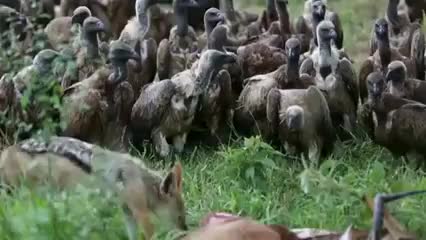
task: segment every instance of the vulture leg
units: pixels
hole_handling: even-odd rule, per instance
[[[174,137],[173,140],[173,144],[174,148],[178,153],[182,153],[183,152],[187,137],[187,133],[185,133]]]
[[[157,129],[153,131],[152,136],[152,140],[155,147],[156,152],[162,157],[166,157],[168,156],[170,152],[170,148],[168,143],[165,137],[161,132],[159,129]]]

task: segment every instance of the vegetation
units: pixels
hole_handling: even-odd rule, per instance
[[[304,170],[300,162],[278,152],[258,138],[238,139],[220,147],[212,149],[205,146],[199,146],[182,155],[163,161],[147,153],[136,153],[152,167],[158,169],[168,169],[175,160],[182,161],[184,168],[184,189],[189,223],[191,227],[196,227],[203,216],[212,211],[225,211],[252,217],[266,223],[283,223],[293,228],[310,227],[343,230],[351,224],[359,228],[368,229],[371,223],[371,213],[361,199],[364,194],[372,196],[378,192],[396,192],[417,189],[426,189],[426,172],[399,160],[394,160],[387,151],[373,144],[361,135],[349,143],[339,143],[333,155],[324,161],[318,170]],[[10,240],[53,239],[126,239],[123,215],[113,194],[95,189],[76,188],[65,193],[60,193],[49,187],[38,189],[23,187],[12,196],[5,193],[0,194],[0,239]],[[339,12],[345,29],[345,45],[351,57],[356,60],[365,58],[373,19],[384,13],[384,0],[377,1],[359,0],[354,1],[336,0],[329,0],[331,6]],[[390,209],[404,225],[421,239],[426,237],[425,221],[426,217],[426,197],[420,196],[407,199],[390,205]],[[303,1],[290,1],[291,13],[302,13]],[[158,239],[172,239],[177,233],[163,233],[159,232]],[[56,107],[57,100],[51,100],[52,104]]]

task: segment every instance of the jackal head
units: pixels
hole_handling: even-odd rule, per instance
[[[162,208],[163,216],[170,220],[176,227],[182,230],[187,230],[188,228],[186,224],[186,213],[185,208],[184,201],[182,197],[182,167],[180,163],[177,163],[173,168],[166,176],[163,180],[160,187],[160,194],[162,199],[163,205],[159,208]]]

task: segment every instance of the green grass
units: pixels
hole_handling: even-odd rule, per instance
[[[418,170],[402,162],[392,159],[388,152],[364,139],[358,139],[348,145],[338,144],[334,153],[329,159],[325,159],[318,171],[304,171],[299,161],[278,153],[255,137],[248,140],[243,140],[213,149],[201,146],[193,151],[173,158],[182,161],[184,168],[184,190],[189,223],[192,228],[196,227],[203,216],[212,211],[225,211],[252,217],[264,223],[283,223],[293,228],[310,227],[343,230],[351,224],[363,229],[368,229],[371,223],[371,213],[360,199],[362,195],[374,196],[377,192],[396,192],[417,189],[426,189],[426,173],[422,170]],[[59,193],[49,188],[33,189],[22,187],[13,197],[5,194],[0,194],[0,239],[20,240],[45,239],[126,239],[125,228],[122,219],[123,215],[113,197],[109,197],[97,190],[81,188],[64,193]],[[329,0],[331,7],[339,12],[345,29],[345,48],[357,63],[367,56],[368,40],[373,19],[383,14],[386,0],[373,1],[369,0],[342,1]],[[422,239],[426,237],[425,221],[426,217],[426,196],[417,196],[394,203],[388,206],[401,222]],[[150,155],[141,155],[150,166],[157,169],[165,169],[171,165],[172,160],[162,161]],[[291,13],[301,13],[303,0],[290,1]],[[157,239],[172,239],[173,233],[163,233]]]

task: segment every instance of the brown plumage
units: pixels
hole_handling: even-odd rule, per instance
[[[78,34],[77,26],[74,26],[74,24],[83,25],[83,21],[91,15],[90,10],[86,7],[79,7],[74,10],[72,17],[68,16],[60,17],[56,18],[49,23],[46,27],[44,31],[46,33],[49,42],[53,49],[58,50],[72,42],[73,38],[77,36]]]
[[[261,134],[268,138],[271,130],[266,121],[266,110],[267,96],[270,90],[274,88],[280,88],[284,89],[289,88],[305,88],[315,83],[313,82],[305,81],[306,79],[311,80],[312,78],[305,77],[300,78],[298,73],[300,52],[301,48],[299,40],[295,38],[293,38],[287,41],[286,47],[288,65],[283,65],[274,71],[266,74],[254,76],[245,80],[244,83],[244,87],[237,102],[238,104],[236,111],[236,125],[245,131],[251,128],[250,132],[256,132],[256,130],[260,130]]]
[[[424,158],[426,154],[424,150],[424,137],[426,133],[426,129],[424,119],[426,119],[426,106],[422,104],[402,98],[393,95],[385,92],[386,86],[384,75],[378,72],[374,72],[368,76],[368,82],[369,98],[368,102],[364,104],[365,112],[363,120],[365,126],[369,127],[367,130],[374,142],[385,147],[396,157],[402,156],[406,157],[407,155],[412,153],[419,154]]]
[[[361,66],[359,77],[359,84],[361,101],[364,102],[366,101],[368,95],[367,84],[367,78],[370,73],[377,71],[379,71],[385,74],[387,70],[388,65],[393,61],[398,60],[403,61],[407,68],[407,72],[409,77],[416,77],[416,66],[414,62],[410,59],[401,55],[401,53],[390,45],[389,32],[389,26],[386,20],[384,18],[376,20],[374,30],[377,41],[378,47],[374,54],[366,59]]]
[[[419,80],[407,77],[407,70],[405,65],[400,61],[394,61],[389,65],[388,70],[386,77],[386,82],[387,80],[390,93],[398,97],[405,98],[416,101],[421,103],[426,104],[426,82]]]
[[[331,152],[336,138],[334,128],[331,120],[330,113],[326,100],[318,88],[312,86],[305,90],[282,90],[274,89],[268,94],[267,107],[267,117],[268,121],[278,136],[281,142],[284,146],[287,153],[300,156],[306,160],[310,160],[313,164],[318,164],[321,157],[325,156]]]
[[[130,109],[135,99],[132,87],[128,82],[127,60],[131,59],[139,61],[139,56],[127,45],[118,41],[114,41],[111,45],[110,55],[111,67],[106,66],[98,69],[89,77],[73,85],[65,90],[65,99],[64,103],[66,111],[64,118],[66,125],[64,135],[95,143],[105,147],[118,150],[118,147],[126,147],[125,141],[118,145],[117,140],[129,140],[123,138],[123,130],[128,123],[128,119],[130,116]],[[125,99],[117,95],[122,91],[128,94]],[[108,130],[112,126],[113,123],[115,128]]]
[[[100,52],[98,34],[104,31],[105,27],[101,20],[95,17],[89,17],[84,20],[81,32],[82,36],[81,43],[81,47],[77,48],[76,57],[78,72],[78,79],[82,80],[88,77],[93,74],[96,70],[104,64],[104,59],[101,58]]]
[[[425,62],[424,58],[425,50],[425,37],[420,24],[416,22],[410,23],[409,13],[405,1],[393,0],[389,0],[386,17],[389,25],[389,34],[390,46],[396,49],[404,56],[412,60],[416,67],[416,73],[413,77],[423,80],[425,79]],[[370,54],[373,54],[376,50],[378,46],[377,39],[373,32],[372,34]]]
[[[174,12],[176,17],[177,23],[170,31],[170,35],[169,39],[163,39],[159,45],[157,55],[157,66],[158,76],[160,80],[166,79],[170,78],[176,74],[190,68],[193,62],[198,49],[197,42],[197,37],[195,32],[192,27],[188,25],[188,9],[195,4],[193,0],[178,0],[174,2]]]
[[[332,43],[336,35],[333,23],[325,19],[318,25],[317,30],[319,48],[314,50],[313,54],[302,62],[300,70],[301,76],[308,75],[314,78],[316,84],[325,94],[332,117],[333,123],[335,127],[342,127],[347,131],[351,131],[355,126],[358,101],[358,86],[355,72],[351,63],[347,58],[340,59],[339,52]],[[344,136],[347,134],[343,132]]]
[[[335,27],[335,30],[337,35],[334,41],[337,48],[342,50],[343,46],[344,36],[342,25],[338,14],[327,9],[327,0],[309,0],[305,2],[304,14],[296,20],[295,27],[295,33],[304,36],[302,44],[303,49],[309,48],[313,49],[314,47],[318,45],[316,33],[317,31],[316,29],[319,23],[324,20],[328,20],[332,22]],[[311,43],[311,39],[313,39],[313,46]]]
[[[205,94],[212,79],[215,72],[222,68],[224,64],[235,62],[235,57],[216,50],[208,50],[202,53],[199,63],[191,69],[184,71],[173,76],[171,80],[165,80],[152,83],[145,86],[142,91],[132,110],[131,121],[132,129],[137,141],[146,138],[152,139],[156,151],[162,158],[170,154],[170,148],[167,139],[172,137],[175,150],[179,152],[183,151],[187,136],[196,113],[199,100],[201,94]]]

